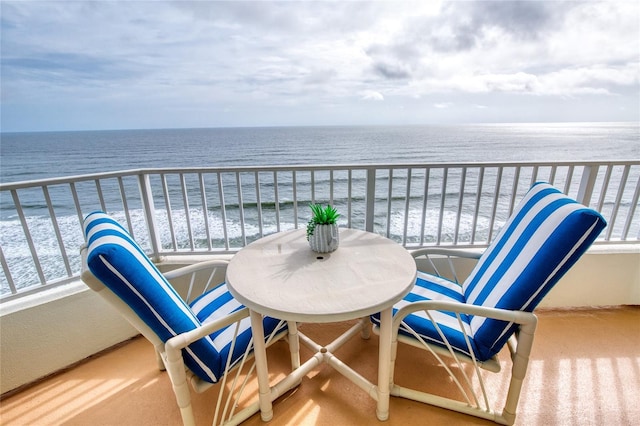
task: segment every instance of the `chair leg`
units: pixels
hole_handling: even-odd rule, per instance
[[[517,348],[516,352],[512,354],[512,373],[506,400],[502,415],[506,424],[512,425],[515,421],[516,415],[516,411],[520,395],[523,382],[527,371],[529,359],[533,343],[534,335],[537,324],[537,320],[529,324],[522,325],[518,334],[517,344]]]
[[[159,371],[165,371],[166,369],[165,364],[160,351],[159,351],[157,347],[155,350],[156,359]]]
[[[166,361],[165,365],[172,384],[177,403],[180,410],[184,426],[195,426],[195,419],[191,404],[191,398],[189,386],[187,380],[184,363],[180,349],[171,348],[168,344],[165,351],[166,357]]]

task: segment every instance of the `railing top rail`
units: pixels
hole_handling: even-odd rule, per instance
[[[13,190],[32,187],[62,184],[74,182],[108,178],[152,174],[189,173],[224,173],[274,171],[344,170],[391,169],[426,168],[517,167],[554,166],[558,167],[569,166],[617,166],[640,165],[640,159],[631,160],[608,160],[596,161],[592,160],[578,161],[507,161],[485,162],[457,162],[381,163],[329,164],[305,164],[262,166],[234,166],[212,167],[179,167],[157,168],[143,168],[104,172],[34,180],[11,182],[0,182],[0,190]]]

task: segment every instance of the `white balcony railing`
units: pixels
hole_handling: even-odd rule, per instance
[[[96,209],[104,210],[120,221],[154,259],[169,255],[231,253],[266,234],[305,226],[309,216],[308,203],[333,204],[341,214],[340,225],[382,234],[409,248],[431,245],[484,247],[488,244],[532,183],[541,180],[550,182],[571,196],[602,213],[609,224],[596,243],[637,243],[640,238],[639,196],[640,190],[640,160],[599,162],[379,164],[372,165],[300,166],[164,169],[143,169],[32,181],[0,184],[1,207],[0,260],[3,272],[0,276],[1,300],[8,300],[78,279],[80,269],[79,248],[83,241],[81,226],[83,216]]]

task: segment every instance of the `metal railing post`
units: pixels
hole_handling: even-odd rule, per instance
[[[598,174],[599,166],[597,165],[585,165],[583,171],[576,199],[578,202],[588,207],[592,197],[596,179]]]
[[[365,230],[369,232],[373,232],[374,228],[375,199],[376,173],[376,169],[372,167],[367,168],[366,188],[366,195],[365,226]]]
[[[151,252],[152,260],[156,262],[160,260],[160,249],[161,245],[155,221],[155,209],[149,174],[143,173],[138,175],[139,186],[142,204],[144,212],[145,220],[149,234],[149,237],[152,253]]]

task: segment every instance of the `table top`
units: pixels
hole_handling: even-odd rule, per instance
[[[340,228],[340,247],[332,253],[316,253],[310,249],[304,229],[282,232],[265,237],[246,246],[235,255],[228,265],[226,279],[229,290],[236,299],[254,311],[281,319],[304,322],[332,322],[360,318],[386,309],[404,297],[413,286],[416,276],[416,266],[413,257],[400,245],[380,235],[354,229]]]

